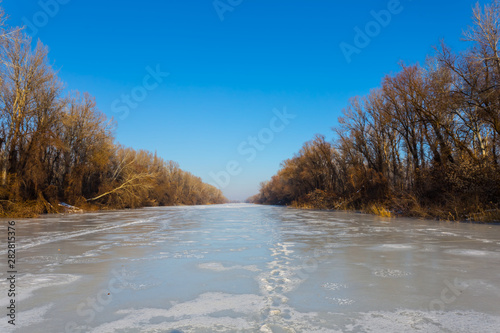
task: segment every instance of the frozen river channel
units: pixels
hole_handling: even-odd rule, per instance
[[[412,219],[390,219],[352,213],[298,210],[289,208],[239,204],[228,205],[152,208],[134,210],[51,216],[28,220],[16,220],[16,327],[9,324],[7,314],[9,281],[7,262],[7,220],[2,220],[3,230],[0,269],[0,303],[3,313],[0,323],[0,332],[91,332],[95,333],[166,332],[172,333],[209,332],[500,332],[500,226],[438,222]]]

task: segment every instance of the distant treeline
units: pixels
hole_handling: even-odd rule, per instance
[[[474,25],[464,34],[464,40],[472,44],[465,52],[455,53],[443,43],[436,49],[436,54],[428,58],[425,65],[402,65],[400,71],[383,79],[380,87],[371,91],[368,96],[353,98],[339,119],[339,126],[334,128],[335,138],[330,144],[320,135],[304,145],[298,154],[282,163],[282,169],[268,182],[263,183],[259,194],[249,199],[253,202],[304,207],[363,210],[383,215],[397,214],[447,219],[500,220],[500,61],[499,52],[500,30],[500,0],[483,7],[477,5],[473,12]]]
[[[1,11],[0,53],[0,216],[32,216],[43,213],[60,211],[60,201],[88,209],[107,208],[122,208],[163,205],[224,203],[226,199],[219,189],[202,182],[200,178],[180,169],[176,163],[163,160],[151,152],[127,148],[115,143],[113,135],[114,123],[98,110],[92,96],[76,92],[63,96],[63,85],[48,62],[47,49],[39,42],[33,50],[31,40],[21,29],[4,27],[4,14]]]

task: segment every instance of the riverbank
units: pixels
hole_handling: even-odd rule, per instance
[[[460,206],[424,206],[420,204],[413,198],[407,198],[404,200],[394,200],[387,202],[376,202],[366,203],[358,207],[351,205],[347,202],[336,203],[319,200],[302,200],[293,202],[288,206],[301,209],[336,210],[365,213],[383,217],[409,217],[430,220],[485,223],[500,223],[500,209],[496,208],[487,208],[475,205],[471,206],[462,205]]]
[[[205,205],[222,204],[226,202],[211,203],[189,204],[180,203],[169,205],[160,205],[152,202],[148,205],[144,205],[131,207],[123,206],[112,206],[82,201],[77,205],[72,205],[62,202],[55,202],[51,203],[43,199],[37,199],[39,200],[27,201],[18,203],[7,200],[3,200],[0,204],[0,218],[34,218],[49,214],[79,214],[100,211],[109,211],[127,209],[136,209],[148,207],[167,207],[182,206]]]
[[[5,218],[33,218],[48,214],[81,213],[103,210],[111,210],[116,208],[107,207],[102,205],[89,203],[89,204],[82,203],[82,205],[78,206],[69,205],[62,202],[57,202],[51,203],[43,199],[34,200],[21,202],[15,202],[8,200],[4,200],[0,205],[0,217]]]

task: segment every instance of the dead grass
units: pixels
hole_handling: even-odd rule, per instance
[[[390,218],[393,216],[391,212],[383,205],[378,203],[374,203],[374,204],[369,205],[364,209],[363,210],[364,212],[376,215],[381,217],[385,217]]]
[[[32,218],[37,217],[42,214],[46,213],[46,207],[43,203],[38,200],[34,200],[21,203],[14,202],[10,201],[3,201],[0,207],[0,217],[19,218]]]
[[[316,207],[310,203],[300,201],[293,201],[290,206],[294,208],[303,209],[318,209],[320,208]]]

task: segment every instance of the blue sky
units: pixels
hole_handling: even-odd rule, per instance
[[[27,31],[49,47],[49,56],[68,90],[86,91],[95,96],[99,109],[117,121],[116,138],[119,143],[135,148],[155,151],[164,159],[177,161],[182,168],[215,185],[220,185],[229,199],[243,199],[258,192],[259,183],[270,178],[279,168],[282,160],[289,158],[317,133],[333,138],[331,128],[337,124],[337,118],[350,97],[367,94],[369,90],[378,86],[383,76],[398,70],[398,62],[422,63],[442,38],[457,51],[467,46],[460,40],[462,32],[471,22],[471,9],[475,1],[386,0],[382,1],[273,0],[167,0],[118,1],[74,0],[3,0],[2,5],[9,16],[9,25],[28,25]],[[341,45],[359,46],[348,62]],[[284,110],[295,117],[282,122],[272,119]],[[355,41],[356,27],[365,32],[368,26],[368,39]],[[384,10],[380,23],[376,23],[373,12],[380,14]],[[250,136],[256,139],[258,149],[252,147]]]

